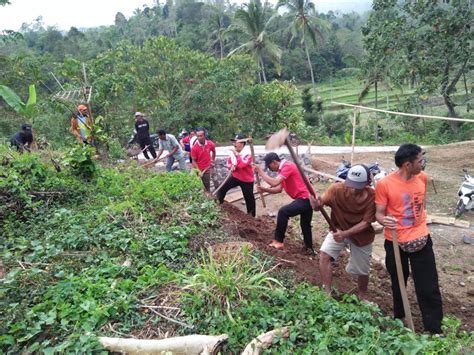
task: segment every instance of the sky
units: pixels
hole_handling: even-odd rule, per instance
[[[19,30],[23,23],[33,23],[40,15],[45,26],[55,26],[60,30],[68,30],[72,26],[79,28],[95,27],[103,25],[110,25],[114,23],[115,16],[117,12],[122,12],[128,19],[136,8],[143,8],[143,5],[151,6],[154,2],[153,0],[10,0],[10,5],[0,6],[0,30]],[[361,12],[369,10],[371,1],[369,0],[313,0],[316,5],[317,10],[324,13],[330,10],[346,12],[355,11]],[[243,3],[246,0],[235,0],[235,2]]]

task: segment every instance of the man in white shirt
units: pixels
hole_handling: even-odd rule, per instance
[[[157,155],[157,159],[159,159],[165,149],[169,152],[167,156],[166,169],[169,173],[171,171],[174,161],[177,160],[179,164],[179,170],[183,171],[187,171],[185,157],[182,150],[180,145],[174,135],[170,134],[167,134],[165,130],[161,129],[157,131],[159,139],[159,150]]]

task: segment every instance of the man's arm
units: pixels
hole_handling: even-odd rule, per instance
[[[216,151],[215,146],[214,144],[210,151],[211,161],[211,166],[214,166],[215,165]]]
[[[281,192],[283,188],[281,184],[279,185],[274,187],[270,187],[258,186],[257,187],[258,192],[267,192],[272,194],[276,194]]]
[[[394,217],[386,215],[386,206],[384,205],[376,204],[376,212],[375,216],[378,223],[379,223],[383,226],[390,229],[396,229],[397,225],[397,221]]]
[[[178,146],[176,146],[170,151],[168,152],[170,153],[166,156],[169,157],[173,156],[173,154],[175,154],[178,149]]]
[[[162,154],[163,152],[163,148],[160,148],[157,153],[156,161],[157,160],[158,160]]]
[[[252,166],[255,172],[257,172],[259,176],[261,176],[264,181],[268,183],[271,187],[275,187],[281,184],[284,179],[283,177],[279,175],[275,178],[273,178],[269,176],[263,171],[261,167],[255,164],[252,164]],[[280,189],[279,193],[281,191]]]

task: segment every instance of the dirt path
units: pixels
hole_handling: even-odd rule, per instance
[[[430,225],[436,257],[445,314],[454,315],[462,320],[462,329],[474,330],[474,319],[472,315],[474,308],[474,246],[462,243],[463,235],[474,237],[474,212],[468,212],[462,217],[471,223],[470,229],[434,224]],[[281,251],[266,246],[272,240],[275,226],[275,216],[278,208],[291,200],[284,194],[266,196],[267,208],[263,209],[261,203],[257,201],[257,218],[253,219],[244,213],[245,205],[240,201],[221,206],[229,215],[227,225],[230,232],[250,242],[268,254],[274,256],[283,266],[295,270],[297,278],[318,285],[322,284],[318,266],[318,257],[305,256],[300,253],[302,242],[298,221],[294,220],[290,222],[289,230],[285,250]],[[427,152],[428,164],[426,171],[433,180],[430,184],[427,203],[428,213],[449,216],[457,200],[457,190],[462,179],[462,167],[474,172],[474,141],[444,146],[431,147]],[[392,315],[392,302],[389,278],[384,266],[383,236],[379,233],[374,244],[374,256],[369,286],[369,299],[377,304],[386,315]],[[334,285],[342,293],[355,293],[357,285],[355,280],[344,271],[347,260],[347,253],[339,259],[335,269]],[[393,168],[393,153],[386,152],[356,154],[355,162],[369,163],[377,161],[385,169]],[[333,174],[343,155],[313,155],[313,165],[315,169]],[[313,235],[315,247],[320,245],[327,231],[327,225],[319,214],[313,216]],[[417,330],[422,331],[421,316],[417,305],[413,286],[410,277],[408,291]],[[316,184],[318,191],[323,191],[330,183],[321,181]],[[233,199],[241,193],[237,191],[226,199]]]

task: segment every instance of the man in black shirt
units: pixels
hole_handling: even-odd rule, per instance
[[[154,159],[157,157],[156,152],[153,146],[149,133],[149,124],[147,120],[146,120],[141,112],[136,112],[135,115],[136,122],[135,123],[135,135],[134,139],[140,146],[146,159],[151,159],[148,155],[147,151],[149,151]]]
[[[32,126],[28,124],[23,124],[21,128],[21,131],[18,132],[13,135],[10,142],[12,146],[16,147],[18,151],[23,151],[23,148],[30,152],[31,143],[32,145],[33,139]]]

